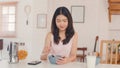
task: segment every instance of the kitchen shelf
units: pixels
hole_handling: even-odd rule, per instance
[[[108,10],[109,16],[109,22],[111,22],[111,16],[114,15],[120,15],[120,0],[108,0],[109,6]]]

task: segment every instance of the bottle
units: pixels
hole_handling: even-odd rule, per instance
[[[10,42],[9,51],[9,62],[10,64],[17,63],[19,62],[18,55],[18,46],[16,42]]]

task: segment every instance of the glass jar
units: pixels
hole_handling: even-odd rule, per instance
[[[23,42],[19,43],[19,45],[18,56],[19,60],[23,60],[26,59],[26,58],[28,54],[26,47],[24,42]]]

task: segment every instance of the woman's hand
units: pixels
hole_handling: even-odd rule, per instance
[[[59,64],[65,64],[69,62],[69,58],[65,57],[61,57],[63,58],[59,58],[56,63]]]

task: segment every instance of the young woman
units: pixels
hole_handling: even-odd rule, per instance
[[[64,64],[70,62],[75,61],[76,57],[77,46],[78,36],[76,32],[74,30],[73,25],[73,21],[71,15],[69,11],[66,7],[60,7],[58,8],[57,8],[52,19],[51,32],[48,33],[46,37],[45,44],[44,48],[42,53],[41,60],[46,60],[48,55],[48,54],[59,55],[63,57],[65,58],[62,58],[55,63],[60,64]]]

